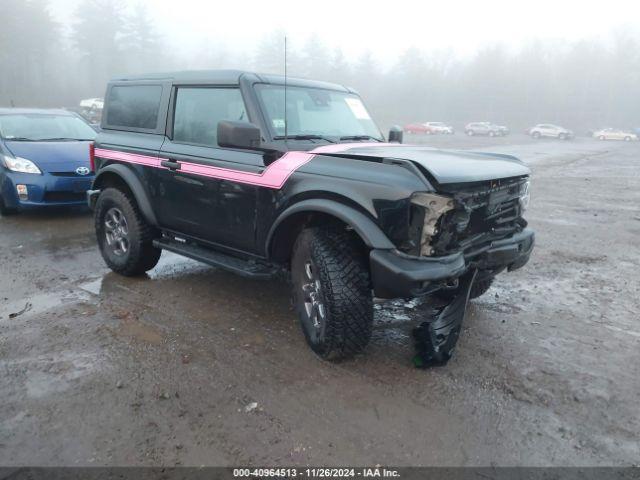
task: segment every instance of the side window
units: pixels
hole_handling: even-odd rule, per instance
[[[152,130],[156,129],[162,93],[162,86],[158,85],[116,85],[111,88],[108,100],[108,108],[106,122],[106,127],[115,127]]]
[[[178,89],[175,106],[173,137],[173,141],[208,146],[217,146],[217,126],[219,121],[225,120],[248,121],[244,103],[239,88],[201,88],[183,87]]]

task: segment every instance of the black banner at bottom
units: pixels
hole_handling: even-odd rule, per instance
[[[640,468],[632,467],[386,467],[376,466],[374,467],[169,467],[165,468],[159,467],[0,467],[0,480],[181,480],[256,479],[348,479],[359,478],[372,479],[435,480],[607,480],[640,480]]]

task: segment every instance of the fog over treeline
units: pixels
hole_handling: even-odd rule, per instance
[[[392,65],[383,65],[371,49],[352,59],[338,49],[328,48],[316,33],[301,44],[288,43],[289,74],[345,84],[358,90],[381,126],[419,121],[448,121],[459,127],[464,122],[489,120],[520,128],[539,122],[558,123],[577,130],[603,126],[640,127],[640,30],[621,29],[611,32],[607,38],[588,38],[574,42],[533,40],[515,47],[507,42],[482,47],[471,57],[458,58],[449,51],[431,51],[426,47],[401,49]],[[208,43],[186,55],[174,53],[183,50],[171,44],[153,22],[151,15],[143,6],[129,6],[120,0],[83,0],[73,14],[71,24],[66,26],[56,23],[49,11],[47,0],[3,0],[3,24],[0,30],[0,106],[75,107],[82,98],[103,96],[107,80],[115,76],[144,72],[195,69],[239,68],[268,73],[283,73],[283,31],[267,32],[252,51],[231,51],[220,45]]]

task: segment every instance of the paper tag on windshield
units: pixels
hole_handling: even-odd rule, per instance
[[[284,119],[274,118],[276,119],[272,119],[272,123],[274,128],[278,129],[283,128],[285,127],[285,123]]]
[[[371,120],[367,111],[362,102],[359,98],[349,97],[344,99],[345,101],[357,119]]]

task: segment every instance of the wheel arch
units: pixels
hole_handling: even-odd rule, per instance
[[[93,183],[93,189],[100,190],[109,187],[119,188],[131,194],[135,200],[141,213],[147,222],[157,227],[157,220],[152,208],[150,200],[142,183],[135,174],[130,169],[123,165],[117,164],[112,164],[101,168]]]
[[[345,205],[333,200],[323,199],[304,200],[289,207],[277,217],[268,234],[265,245],[265,251],[268,257],[276,261],[285,262],[289,259],[295,240],[302,229],[324,219],[330,221],[339,222],[353,229],[366,247],[372,249],[392,249],[396,248],[379,227],[368,216],[352,207]]]

